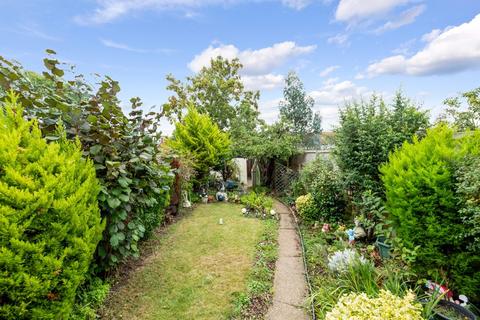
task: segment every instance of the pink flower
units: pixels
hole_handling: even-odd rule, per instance
[[[330,231],[331,229],[330,230],[330,225],[328,224],[323,224],[322,231],[322,232],[326,233]]]

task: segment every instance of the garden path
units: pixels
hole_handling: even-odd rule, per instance
[[[274,291],[273,304],[266,315],[268,320],[305,320],[309,319],[303,306],[307,293],[307,286],[305,278],[305,273],[300,242],[295,226],[294,220],[289,208],[275,200],[275,209],[280,216],[280,224],[278,240],[279,244],[279,255],[276,266],[274,281]]]

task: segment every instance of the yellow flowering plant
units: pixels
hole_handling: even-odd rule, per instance
[[[310,220],[314,219],[317,209],[315,205],[314,199],[310,193],[308,193],[308,194],[300,196],[296,199],[295,203],[297,211],[302,219],[306,220]]]

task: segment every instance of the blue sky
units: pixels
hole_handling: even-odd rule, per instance
[[[121,98],[126,101],[133,96],[140,96],[147,105],[162,104],[167,98],[165,75],[171,73],[181,79],[200,69],[213,56],[238,57],[245,66],[242,76],[247,88],[261,90],[261,116],[271,123],[278,115],[278,103],[282,96],[283,78],[289,70],[296,70],[304,82],[307,91],[316,101],[316,108],[323,115],[324,129],[328,130],[337,123],[338,106],[349,100],[368,97],[372,92],[382,94],[387,100],[399,88],[425,108],[431,109],[433,118],[441,112],[443,98],[480,86],[480,0],[431,0],[205,0],[0,0],[1,13],[0,28],[4,35],[0,47],[0,55],[18,60],[29,69],[41,71],[45,48],[55,49],[60,59],[76,65],[78,72],[107,74],[120,81],[122,89]],[[167,134],[172,129],[167,125],[164,130]]]

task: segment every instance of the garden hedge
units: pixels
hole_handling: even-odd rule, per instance
[[[469,251],[471,240],[462,236],[469,227],[461,213],[461,198],[457,195],[455,173],[458,164],[466,155],[479,152],[478,146],[480,135],[474,134],[456,135],[454,130],[446,125],[440,125],[427,131],[426,137],[420,141],[415,138],[411,144],[407,142],[398,150],[390,156],[389,162],[381,167],[387,200],[386,205],[401,243],[410,253],[413,262],[412,266],[419,276],[439,281],[443,280],[456,292],[465,294],[471,298],[478,301],[480,297],[480,256]]]
[[[105,225],[102,221],[97,203],[97,197],[100,187],[95,176],[95,169],[91,161],[82,158],[80,142],[68,142],[61,130],[58,142],[46,143],[36,122],[22,119],[22,108],[17,104],[15,96],[11,95],[11,101],[6,102],[0,112],[0,319],[67,319],[72,307],[77,287],[84,279]]]

